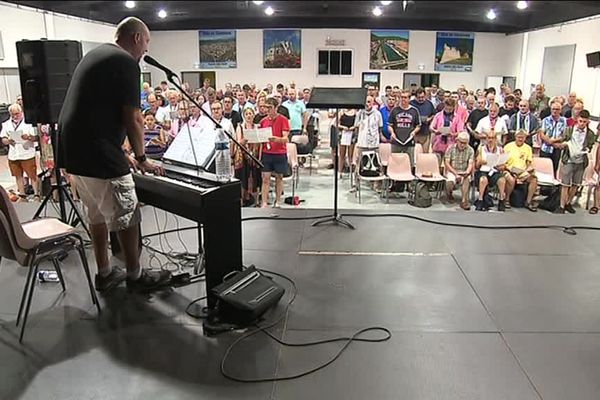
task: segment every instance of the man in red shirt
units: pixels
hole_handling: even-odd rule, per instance
[[[276,199],[273,207],[279,207],[281,203],[281,196],[283,192],[283,176],[288,170],[287,149],[288,137],[290,129],[289,120],[277,112],[278,101],[273,98],[266,99],[267,117],[262,119],[260,123],[261,128],[271,127],[273,136],[269,137],[269,142],[263,144],[261,160],[264,166],[262,174],[262,208],[268,207],[268,199],[270,180],[272,173],[275,173],[276,183]]]

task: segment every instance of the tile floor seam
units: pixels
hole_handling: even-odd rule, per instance
[[[533,389],[540,400],[543,400],[541,393],[526,370],[518,357],[511,347],[503,333],[493,314],[477,291],[458,261],[455,254],[450,254],[460,272],[475,295],[498,330],[498,334],[504,345],[515,361],[518,367]]]

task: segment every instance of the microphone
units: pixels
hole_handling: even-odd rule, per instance
[[[177,74],[176,74],[168,68],[163,65],[149,55],[145,55],[144,57],[144,61],[148,64],[153,66],[165,72],[169,78],[173,76],[177,77]]]

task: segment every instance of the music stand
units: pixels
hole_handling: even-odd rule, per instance
[[[335,124],[336,130],[338,125],[339,108],[361,109],[365,109],[365,102],[367,95],[367,88],[312,88],[310,100],[306,107],[309,108],[319,108],[336,109]],[[351,223],[343,219],[338,212],[338,175],[339,169],[338,138],[335,134],[332,140],[332,146],[334,150],[334,206],[332,216],[315,221],[311,226],[317,226],[326,223],[331,223],[340,224],[351,229],[356,229]]]

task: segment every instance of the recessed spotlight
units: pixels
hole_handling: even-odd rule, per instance
[[[131,9],[135,8],[135,1],[125,1],[125,7],[129,9]]]
[[[382,15],[382,11],[380,7],[374,7],[372,11],[373,15],[377,16],[381,16]]]
[[[528,2],[526,1],[517,1],[517,8],[521,10],[523,10],[527,8],[528,6]]]
[[[256,5],[260,5],[264,3],[264,1],[254,1],[252,2]]]
[[[162,10],[159,10],[157,14],[159,18],[163,19],[167,17],[167,11],[164,9],[160,9]]]
[[[391,1],[380,1],[381,4],[385,6],[389,5],[393,2]]]
[[[493,20],[496,19],[497,16],[495,11],[492,9],[490,9],[486,15],[486,16],[489,20]]]
[[[274,10],[271,6],[268,6],[264,11],[266,15],[270,16],[274,14],[275,11]]]

